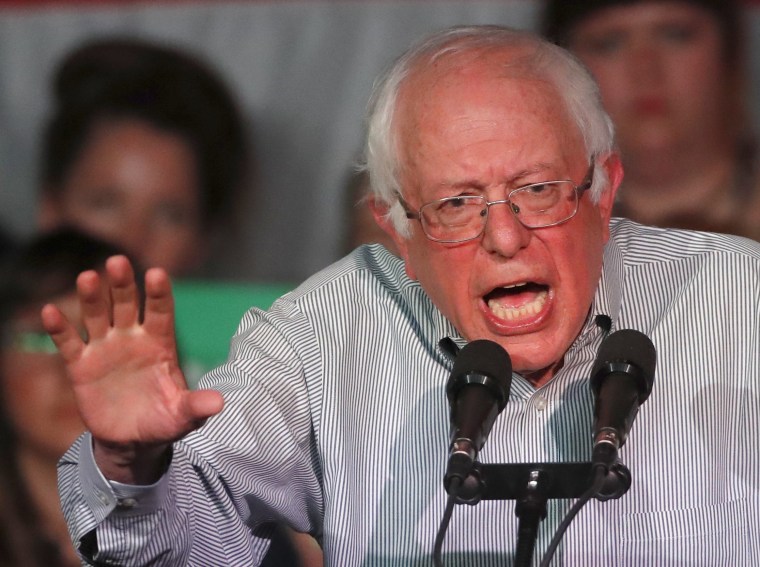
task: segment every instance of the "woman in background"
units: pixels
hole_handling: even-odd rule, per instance
[[[63,229],[36,238],[19,247],[6,258],[0,276],[0,410],[0,563],[5,567],[68,567],[80,564],[71,544],[61,511],[57,490],[56,463],[83,429],[60,355],[42,327],[39,313],[43,304],[53,301],[60,304],[73,322],[81,319],[75,288],[76,276],[85,269],[101,269],[109,256],[119,253],[119,249],[74,230]]]
[[[144,267],[163,267],[172,276],[209,276],[207,261],[213,258],[215,249],[231,243],[222,241],[235,236],[236,206],[241,191],[252,182],[248,139],[244,121],[229,90],[216,73],[197,58],[179,50],[138,39],[115,38],[97,40],[84,45],[64,57],[54,78],[55,108],[44,134],[39,225],[43,231],[62,225],[72,225],[122,247]],[[273,542],[266,565],[321,564],[321,551],[313,539],[278,525],[274,529]]]
[[[88,43],[68,54],[60,64],[54,79],[55,107],[44,132],[41,173],[40,229],[46,230],[63,225],[75,226],[125,248],[146,267],[161,266],[173,275],[199,274],[218,238],[235,233],[229,229],[238,194],[248,184],[248,145],[244,122],[230,92],[219,76],[199,59],[179,50],[139,39],[103,39]]]
[[[744,39],[739,6],[730,0],[548,0],[544,14],[543,31],[551,39],[574,52],[590,69],[599,83],[604,103],[614,122],[626,171],[615,213],[648,224],[732,233],[760,240],[760,172],[756,142],[747,103]]]

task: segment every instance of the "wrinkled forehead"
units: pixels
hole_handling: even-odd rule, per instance
[[[469,78],[489,76],[507,78],[536,78],[541,76],[541,62],[535,45],[527,42],[523,44],[509,45],[490,43],[471,43],[453,42],[448,46],[431,53],[423,53],[410,63],[409,69],[400,89],[400,102],[409,97],[419,97],[424,93],[430,93],[430,89],[438,85],[465,81]]]
[[[421,118],[427,118],[444,104],[464,107],[466,103],[459,94],[469,95],[468,102],[473,103],[472,94],[482,94],[483,99],[502,96],[509,90],[519,90],[533,87],[545,97],[554,98],[553,104],[565,114],[566,103],[558,89],[558,80],[555,72],[556,62],[550,60],[550,55],[533,41],[527,40],[507,45],[490,42],[481,44],[469,42],[465,44],[455,43],[430,53],[423,53],[410,63],[408,71],[399,88],[393,121],[397,135],[406,135],[410,126],[417,127]],[[509,83],[509,89],[503,87]]]
[[[445,51],[427,59],[428,65],[423,65],[426,59],[421,59],[400,89],[394,121],[400,156],[404,156],[415,143],[421,143],[422,138],[435,138],[442,141],[456,129],[458,121],[462,128],[491,125],[495,134],[499,134],[500,128],[521,126],[552,131],[558,129],[564,132],[562,136],[580,140],[582,136],[568,109],[555,81],[540,68],[546,64],[531,46],[486,46],[475,49]]]

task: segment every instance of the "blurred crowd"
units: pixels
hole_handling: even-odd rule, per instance
[[[176,277],[212,277],[209,262],[221,248],[236,250],[239,235],[240,199],[263,190],[257,184],[248,123],[257,119],[242,116],[236,95],[217,71],[197,56],[168,45],[119,36],[86,42],[63,57],[50,81],[55,103],[42,130],[37,225],[33,236],[22,240],[7,229],[0,236],[3,251],[0,308],[1,353],[0,474],[5,488],[0,497],[0,565],[60,567],[77,564],[57,505],[54,463],[81,430],[58,355],[42,331],[38,315],[41,305],[52,300],[69,307],[73,322],[81,317],[74,299],[76,275],[86,269],[102,270],[108,256],[123,252],[144,268],[160,266]],[[550,0],[543,5],[537,25],[547,37],[572,51],[592,71],[615,126],[626,172],[615,214],[652,225],[731,233],[760,240],[760,164],[756,134],[748,102],[747,34],[739,5],[728,0]],[[367,189],[373,180],[347,162],[341,207],[345,215],[342,254],[364,243],[378,243],[393,250],[394,245],[373,219]],[[280,528],[271,564],[300,557],[309,565],[320,564],[317,544]],[[281,222],[290,222],[285,210]]]

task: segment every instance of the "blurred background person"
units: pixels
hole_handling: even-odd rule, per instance
[[[351,168],[345,187],[346,199],[346,218],[348,219],[344,250],[346,254],[358,246],[364,244],[379,243],[395,254],[399,255],[395,244],[385,231],[381,229],[376,222],[369,206],[370,186],[369,175],[364,169]]]
[[[204,267],[216,248],[230,244],[223,239],[235,237],[236,201],[251,181],[250,152],[243,119],[232,95],[213,70],[186,52],[137,39],[114,38],[91,41],[69,53],[59,65],[53,83],[56,105],[44,132],[39,227],[43,232],[65,225],[72,226],[122,247],[144,267],[160,266],[176,277],[207,276]],[[300,564],[315,565],[312,555],[321,563],[321,552],[313,540],[277,526],[267,565]],[[224,301],[224,289],[214,289],[206,300],[214,302]],[[192,364],[192,351],[182,364]],[[214,323],[200,320],[199,325]]]
[[[16,238],[8,231],[4,227],[0,226],[0,269],[2,269],[2,261],[10,254],[13,249],[16,242]]]
[[[213,249],[231,236],[236,198],[250,181],[249,150],[243,119],[230,92],[213,70],[188,53],[138,39],[113,38],[89,41],[63,58],[53,80],[55,105],[44,132],[41,172],[41,201],[39,211],[39,228],[46,230],[63,225],[75,226],[121,246],[146,267],[161,266],[173,275],[203,274],[203,268]]]
[[[749,112],[744,29],[739,4],[729,0],[548,0],[543,15],[543,32],[554,41],[572,50],[590,69],[598,81],[605,104],[615,124],[626,171],[615,213],[649,224],[727,232],[760,239],[760,168],[753,122]]]
[[[82,321],[75,290],[75,281],[80,272],[87,269],[101,269],[108,257],[121,251],[111,245],[74,230],[61,229],[19,245],[6,260],[0,279],[0,405],[0,565],[7,567],[65,567],[79,565],[62,516],[57,491],[56,462],[83,429],[60,356],[42,329],[39,312],[43,304],[51,301],[60,302],[71,321]]]
[[[0,526],[0,567],[68,567],[80,564],[71,544],[61,511],[57,488],[56,463],[70,445],[84,430],[65,373],[63,363],[52,342],[42,329],[39,312],[44,304],[51,302],[61,305],[70,321],[82,321],[76,293],[76,277],[84,270],[93,269],[102,270],[109,256],[125,253],[122,249],[77,229],[64,227],[36,236],[5,251],[0,259],[0,431]],[[282,526],[275,526],[275,534],[266,565],[273,567],[285,565],[321,566],[321,549],[311,537],[293,532]]]

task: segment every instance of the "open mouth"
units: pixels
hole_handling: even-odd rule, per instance
[[[496,288],[484,296],[484,300],[492,313],[500,319],[507,321],[517,321],[533,317],[541,312],[548,298],[549,289],[546,285],[529,282]]]

